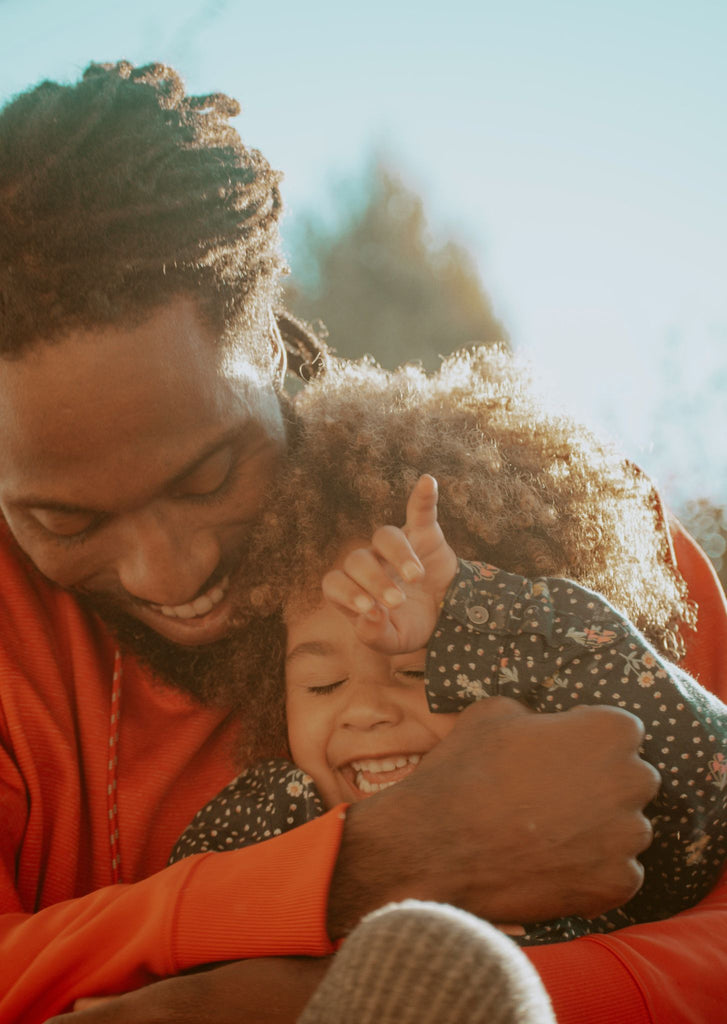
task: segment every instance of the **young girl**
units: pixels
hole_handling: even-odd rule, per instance
[[[454,726],[453,713],[480,698],[510,695],[537,711],[558,711],[594,703],[622,706],[644,722],[643,755],[662,773],[662,791],[647,810],[656,838],[644,855],[645,886],[628,904],[592,921],[572,919],[532,924],[520,941],[531,945],[664,917],[696,902],[713,884],[727,853],[727,729],[724,708],[664,656],[680,652],[681,629],[692,620],[672,564],[665,525],[649,482],[580,428],[539,406],[506,355],[481,350],[449,360],[433,379],[409,367],[389,375],[368,364],[332,370],[301,396],[298,427],[303,443],[296,446],[255,545],[255,571],[266,581],[253,591],[252,607],[259,617],[240,633],[250,687],[261,683],[255,707],[282,741],[286,706],[289,749],[297,767],[278,760],[244,773],[199,814],[178,844],[174,856],[257,841],[299,824],[329,807],[357,800],[406,778]],[[262,645],[271,660],[266,672],[248,657]],[[441,481],[440,530],[434,485],[429,468]],[[244,687],[247,719],[250,715],[250,688]],[[456,554],[487,561],[458,561]],[[611,605],[582,583],[608,596]]]

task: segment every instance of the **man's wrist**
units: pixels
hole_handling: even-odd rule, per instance
[[[330,884],[327,920],[327,931],[332,942],[344,938],[366,914],[387,903],[409,897],[423,898],[424,894],[417,891],[417,885],[426,874],[419,854],[406,839],[399,825],[399,803],[392,801],[390,794],[382,795],[383,799],[377,796],[351,805],[346,814],[338,856]],[[408,787],[399,782],[397,796],[401,797],[402,819],[410,820],[411,808],[406,808]],[[447,893],[426,893],[427,898],[447,900]]]
[[[366,876],[367,866],[377,859],[371,843],[370,831],[366,827],[365,815],[360,804],[348,807],[341,837],[338,856],[331,880],[328,903],[327,930],[331,940],[336,941],[345,937],[369,911],[373,909],[370,879]],[[381,884],[380,868],[375,872]]]

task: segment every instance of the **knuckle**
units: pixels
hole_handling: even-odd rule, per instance
[[[633,714],[622,709],[617,709],[623,711],[624,716],[623,723],[624,735],[630,743],[636,746],[640,746],[643,740],[645,729],[643,722]]]
[[[644,869],[642,864],[634,857],[625,864],[619,883],[616,887],[615,897],[618,901],[617,905],[621,905],[629,900],[639,891],[643,884],[644,878]]]
[[[348,553],[343,563],[343,570],[347,575],[356,576],[367,568],[370,563],[371,554],[368,548],[361,547],[354,549]]]
[[[662,780],[658,770],[636,753],[626,761],[626,769],[623,776],[623,789],[625,798],[640,808],[654,799],[660,789]]]
[[[469,722],[485,722],[490,725],[518,718],[535,716],[536,712],[518,700],[512,698],[500,696],[493,696],[483,700],[476,701],[464,709],[457,717]]]
[[[390,523],[377,527],[373,535],[373,541],[377,544],[381,543],[384,544],[388,541],[400,539],[401,534],[401,530]]]
[[[591,705],[573,709],[570,714],[578,712],[589,717],[590,725],[594,732],[595,736],[610,744],[615,749],[622,749],[635,750],[641,745],[645,731],[642,721],[631,712],[625,709],[607,705],[597,706]]]
[[[323,591],[326,597],[334,599],[340,595],[342,588],[345,584],[346,578],[340,570],[330,570],[323,578],[321,585]]]
[[[638,825],[634,835],[635,849],[635,853],[641,853],[651,845],[654,837],[654,831],[652,823],[646,816],[640,814]]]
[[[619,734],[625,743],[639,745],[644,732],[644,728],[642,722],[631,712],[624,708],[612,707],[604,707],[603,710],[608,712],[611,719],[614,730]]]
[[[644,759],[639,759],[642,770],[644,792],[646,796],[647,800],[652,800],[658,793],[662,784],[662,779],[660,773],[654,766]]]
[[[616,870],[611,863],[600,878],[597,874],[591,878],[591,890],[585,901],[587,908],[584,916],[595,916],[608,910],[623,905],[633,898],[643,885],[644,877],[644,869],[638,860],[632,858],[622,862]]]
[[[610,848],[614,863],[621,863],[632,862],[640,870],[642,866],[634,859],[653,842],[654,832],[652,822],[640,810],[620,815],[618,822],[613,822]]]

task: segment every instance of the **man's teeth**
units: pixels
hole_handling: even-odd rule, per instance
[[[221,602],[228,590],[230,581],[229,576],[225,576],[220,582],[206,593],[200,596],[193,601],[179,606],[154,606],[164,615],[171,618],[190,619],[203,616],[210,612],[213,608]]]
[[[361,792],[369,794],[374,793],[393,785],[403,776],[399,773],[395,779],[382,779],[376,782],[365,775],[390,773],[409,766],[415,767],[421,760],[422,754],[411,754],[379,759],[354,760],[350,763],[355,772],[355,785]]]

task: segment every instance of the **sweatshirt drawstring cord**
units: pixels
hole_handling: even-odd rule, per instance
[[[121,651],[117,648],[115,652],[110,714],[107,780],[107,798],[111,867],[112,880],[114,884],[121,882],[121,857],[119,843],[117,787],[118,750],[120,727],[120,711],[122,676]]]

